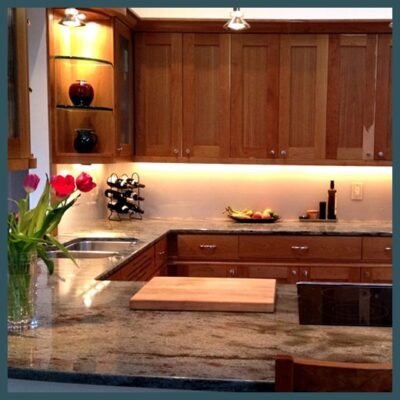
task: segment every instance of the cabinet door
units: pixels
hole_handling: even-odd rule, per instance
[[[190,158],[211,158],[228,157],[230,136],[229,128],[230,120],[230,84],[229,80],[230,62],[229,54],[230,34],[183,34],[183,156]]]
[[[308,281],[316,281],[339,282],[360,282],[360,268],[351,266],[328,266],[311,266],[309,267],[301,267],[299,275],[297,280]]]
[[[27,28],[27,22],[26,9],[20,8],[8,8],[8,115],[8,170],[22,170],[36,167],[36,161],[30,153],[30,135],[29,112],[29,92],[28,69]]]
[[[328,48],[328,35],[281,35],[280,60],[280,91],[279,114],[279,142],[280,148],[279,157],[291,160],[313,160],[324,159],[325,153],[327,82]]]
[[[114,21],[114,70],[115,92],[115,101],[116,145],[116,157],[131,159],[133,152],[133,120],[134,110],[133,99],[134,95],[133,90],[133,66],[132,53],[133,47],[131,31],[125,24],[116,19]]]
[[[182,34],[174,33],[138,33],[135,40],[136,92],[136,156],[155,156],[178,157],[181,153],[182,127]]]
[[[231,157],[256,158],[275,158],[278,151],[278,136],[279,76],[279,35],[259,35],[257,34],[239,35],[235,34],[232,38],[232,47],[231,66],[232,70],[231,109]]]
[[[377,160],[392,160],[392,105],[391,101],[392,93],[392,72],[391,68],[392,58],[392,35],[378,35],[378,54],[377,67],[376,90],[375,130],[375,147],[374,158]]]
[[[374,154],[374,144],[375,126],[374,115],[375,109],[376,35],[331,35],[329,45],[329,64],[327,120],[327,137],[326,158],[336,160],[373,160]]]
[[[378,261],[386,263],[391,263],[392,259],[392,237],[364,237],[363,240],[363,251],[362,253],[364,261]]]

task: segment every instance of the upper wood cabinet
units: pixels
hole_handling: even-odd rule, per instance
[[[376,93],[375,128],[375,133],[374,156],[375,160],[392,160],[392,74],[392,70],[391,66],[392,60],[392,35],[378,35],[377,64]]]
[[[232,87],[231,94],[231,149],[230,156],[235,157],[250,158],[259,158],[264,159],[277,157],[279,145],[278,140],[279,82],[279,35],[258,35],[254,34],[244,35],[232,35],[232,43],[231,66],[232,70],[231,83]]]
[[[175,158],[181,155],[182,125],[182,35],[173,33],[151,33],[147,34],[137,33],[135,39],[136,93],[136,156],[159,156]]]
[[[103,13],[85,10],[87,25],[80,27],[67,27],[58,23],[64,15],[64,9],[50,9],[49,14],[49,71],[52,162],[57,163],[107,163],[122,159],[132,160],[133,148],[133,47],[130,29],[117,19]],[[94,94],[91,101],[78,101],[70,96],[71,84],[84,81],[92,86]],[[92,147],[75,145],[80,130],[91,130],[96,135],[97,143]]]
[[[27,20],[26,9],[22,8],[8,8],[8,116],[8,170],[23,170],[36,167],[36,161],[31,153],[30,146],[29,95],[28,59],[27,36]]]
[[[183,126],[182,155],[191,159],[204,158],[224,158],[229,157],[230,131],[230,61],[229,57],[230,43],[230,36],[226,34],[183,34]]]
[[[373,160],[374,156],[375,120],[375,96],[376,74],[376,47],[377,35],[331,35],[329,46],[328,106],[327,113],[327,135],[326,158],[336,160]]]
[[[116,128],[116,157],[121,158],[132,159],[133,152],[134,132],[134,92],[133,61],[133,45],[132,34],[130,28],[118,20],[114,18],[114,71],[115,93],[115,103],[114,107],[116,116],[115,120]]]
[[[320,160],[324,158],[325,148],[326,115],[328,51],[328,35],[281,35],[280,66],[279,120],[279,157],[291,160]]]

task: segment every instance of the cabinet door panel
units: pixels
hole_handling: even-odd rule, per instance
[[[276,156],[278,149],[279,65],[279,35],[257,35],[253,34],[243,35],[232,35],[232,80],[231,103],[231,157],[272,158]]]
[[[230,67],[229,48],[230,36],[226,34],[184,34],[183,47],[183,156],[191,157],[225,157],[229,156],[230,92],[229,71]]]
[[[392,94],[392,71],[391,67],[392,59],[392,35],[378,35],[378,49],[377,72],[376,92],[375,131],[375,153],[374,158],[377,160],[392,160],[392,104],[391,100]]]
[[[136,37],[136,51],[135,55],[136,75],[136,116],[137,120],[136,135],[136,155],[167,156],[177,157],[180,153],[182,129],[182,35],[174,33],[138,33]]]
[[[347,160],[372,160],[374,152],[374,142],[375,128],[374,117],[375,105],[376,35],[331,35],[329,46],[328,104],[327,133],[327,148],[326,155],[328,159]]]
[[[277,282],[284,283],[295,283],[297,280],[298,272],[298,268],[295,266],[286,266],[264,265],[253,265],[249,264],[247,265],[241,266],[241,273],[242,277],[247,278],[272,279],[277,279]]]
[[[392,258],[392,238],[386,237],[373,237],[367,238],[363,238],[363,260],[377,260],[385,262],[391,262]]]
[[[327,87],[328,35],[281,35],[280,70],[279,136],[280,150],[280,157],[291,159],[301,159],[306,160],[323,159],[325,152],[326,110]]]
[[[373,267],[361,267],[361,282],[372,283],[392,283],[392,268],[387,266],[375,266]]]

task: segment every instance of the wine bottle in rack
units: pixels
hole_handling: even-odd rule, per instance
[[[125,214],[129,213],[130,209],[131,208],[127,205],[118,201],[114,203],[108,203],[107,206],[110,210],[115,211],[120,214]]]
[[[145,188],[145,185],[138,182],[139,181],[133,178],[129,178],[127,179],[126,180],[126,187],[129,188]]]
[[[132,211],[139,214],[144,214],[144,211],[138,206],[132,203],[133,204],[129,204],[128,206],[130,209]]]
[[[124,194],[127,198],[130,198],[136,201],[142,201],[146,200],[142,197],[136,192],[130,189],[129,189],[125,191]]]

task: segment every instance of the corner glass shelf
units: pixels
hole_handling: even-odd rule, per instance
[[[83,111],[81,110],[92,111],[113,111],[113,109],[108,107],[94,106],[84,106],[68,105],[58,104],[57,103],[56,108],[60,109],[71,110],[78,110]]]
[[[55,54],[54,59],[59,60],[67,60],[86,61],[100,63],[112,66],[113,65],[112,62],[106,60],[94,58],[85,57],[75,56],[68,56],[56,55]]]

